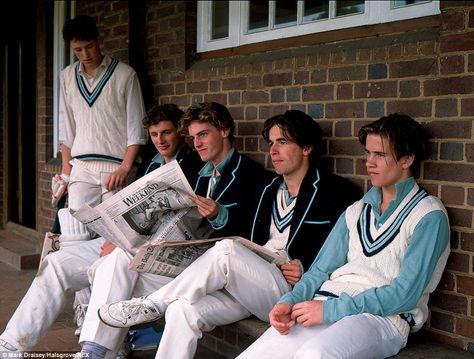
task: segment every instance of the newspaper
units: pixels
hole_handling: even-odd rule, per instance
[[[173,278],[177,276],[196,259],[215,244],[215,242],[224,239],[230,239],[238,241],[255,253],[270,263],[274,263],[279,266],[287,261],[287,259],[273,252],[268,249],[246,239],[238,236],[223,237],[210,239],[184,241],[161,241],[145,245],[137,252],[135,256],[129,264],[129,269],[141,272],[146,272]]]
[[[166,240],[185,240],[207,238],[212,230],[206,221],[202,221],[202,217],[199,213],[195,204],[187,196],[195,195],[177,161],[173,161],[140,178],[100,204],[93,208],[86,204],[72,214],[90,229],[119,247],[134,255],[141,246],[155,241]]]

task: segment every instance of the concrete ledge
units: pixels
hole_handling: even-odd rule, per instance
[[[37,235],[31,235],[21,232],[8,228],[8,229],[0,231],[0,261],[9,265],[19,270],[31,269],[35,269],[38,267],[40,256],[40,252],[38,246],[38,242]]]

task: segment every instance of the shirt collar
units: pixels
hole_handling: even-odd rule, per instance
[[[385,213],[391,213],[393,209],[397,208],[400,203],[413,188],[415,186],[416,182],[412,176],[406,179],[399,182],[395,185],[396,191],[396,196],[395,200],[391,201]],[[380,214],[380,206],[382,198],[381,193],[381,189],[377,187],[372,187],[364,196],[364,202],[371,205],[373,210],[378,214]]]
[[[109,66],[112,60],[109,56],[105,55],[103,55],[103,58],[100,64],[97,69],[95,77],[101,76],[100,75]],[[79,70],[79,74],[83,76],[87,76],[89,77],[91,76],[87,74],[84,69],[84,65],[81,63],[80,62]]]
[[[161,166],[165,164],[165,160],[163,156],[158,152],[154,157],[153,156],[152,162],[159,163],[160,165]],[[173,157],[172,160],[174,160],[176,159],[178,154],[182,149],[184,146],[184,144],[183,144],[176,153]]]
[[[231,158],[236,149],[232,148],[231,148],[224,159],[216,166],[209,160],[199,172],[199,175],[203,177],[211,177],[213,174],[215,168],[220,174],[222,174],[225,168],[230,161]]]

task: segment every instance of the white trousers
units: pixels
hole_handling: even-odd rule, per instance
[[[96,343],[105,347],[114,354],[120,347],[129,328],[114,328],[106,325],[101,322],[97,314],[99,308],[104,304],[132,298],[148,294],[160,288],[164,285],[170,282],[172,278],[144,273],[140,273],[128,269],[128,265],[133,256],[120,248],[116,248],[111,253],[95,263],[89,270],[89,278],[92,285],[92,289],[91,296],[79,340],[80,343],[87,341]],[[107,352],[109,357],[111,352]]]
[[[104,241],[103,237],[88,241],[84,241],[74,245],[63,248],[46,256],[41,265],[36,276],[6,327],[5,331],[0,337],[22,351],[32,350],[40,340],[42,336],[55,320],[66,304],[66,294],[90,286],[87,274],[88,269],[99,257],[99,251]]]
[[[166,323],[164,332],[155,358],[170,359],[193,358],[196,350],[198,339],[202,337],[202,331],[211,331],[215,326],[229,324],[245,318],[252,314],[264,321],[268,321],[268,313],[281,296],[290,290],[289,285],[278,268],[262,259],[239,243],[231,240],[221,240],[193,263],[175,279],[157,291],[148,296],[162,310],[166,309]]]
[[[351,358],[355,359],[376,358],[384,358],[396,355],[403,347],[404,340],[395,327],[387,318],[365,313],[346,317],[335,323],[311,326],[306,328],[299,324],[291,329],[289,335],[282,335],[272,327],[268,330],[238,357],[238,359],[312,359],[333,358],[342,359]]]

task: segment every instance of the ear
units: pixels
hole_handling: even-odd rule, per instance
[[[228,138],[230,133],[230,129],[221,129],[220,131],[223,138]]]
[[[400,163],[402,164],[402,168],[405,169],[409,169],[413,163],[415,158],[414,155],[408,155],[400,158]]]
[[[313,150],[313,146],[308,145],[304,147],[303,148],[303,155],[305,156],[309,156],[309,155],[312,151]]]

